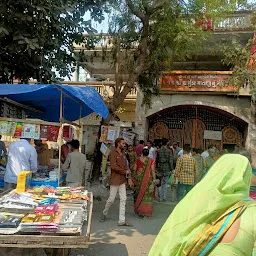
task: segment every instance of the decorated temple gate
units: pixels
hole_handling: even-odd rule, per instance
[[[174,142],[179,142],[182,147],[185,144],[189,144],[194,148],[206,149],[210,145],[215,145],[219,150],[226,149],[232,151],[236,145],[244,146],[245,140],[245,136],[248,126],[246,122],[235,116],[227,112],[214,108],[205,106],[186,105],[182,106],[179,106],[164,110],[148,118],[149,132],[149,139],[156,142],[163,138],[168,138],[172,144]]]

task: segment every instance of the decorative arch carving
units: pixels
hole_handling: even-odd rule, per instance
[[[222,143],[225,144],[236,144],[242,146],[243,138],[242,136],[236,127],[229,126],[224,128],[223,127],[222,134]]]
[[[149,138],[150,140],[166,138],[169,139],[169,130],[167,125],[163,122],[157,122],[149,131]]]

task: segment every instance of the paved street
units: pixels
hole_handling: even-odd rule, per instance
[[[71,256],[145,256],[147,255],[158,232],[174,207],[174,205],[170,203],[161,203],[154,201],[153,215],[152,218],[146,219],[142,219],[135,216],[133,210],[133,201],[131,196],[128,196],[127,207],[127,222],[133,224],[133,227],[117,227],[119,203],[117,199],[110,210],[107,221],[104,224],[99,222],[100,217],[105,204],[105,200],[99,201],[94,200],[93,218],[91,228],[91,244],[89,249],[84,249],[72,250]],[[4,255],[13,256],[19,255],[28,256],[46,256],[45,252],[40,249],[1,249],[0,256],[6,256]]]
[[[125,255],[134,256],[144,256],[148,254],[156,235],[174,207],[173,205],[166,203],[166,204],[154,202],[153,217],[149,219],[141,219],[135,216],[133,212],[133,205],[132,198],[128,196],[127,209],[127,222],[133,224],[133,227],[117,227],[118,213],[118,201],[115,202],[109,212],[108,220],[104,223],[100,223],[99,220],[101,213],[104,207],[105,201],[94,203],[94,207],[92,227],[92,233],[91,240],[92,244],[88,250],[76,250],[72,252],[71,256],[127,256]]]

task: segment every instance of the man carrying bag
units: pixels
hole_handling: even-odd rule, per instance
[[[159,188],[158,186],[158,191],[159,201],[166,201],[167,199],[168,180],[171,172],[172,172],[173,168],[173,156],[172,152],[167,146],[168,140],[166,139],[162,139],[162,146],[157,155],[156,163],[157,169],[157,175],[161,182],[160,181],[161,186]]]

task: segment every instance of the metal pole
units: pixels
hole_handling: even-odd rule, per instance
[[[58,171],[58,186],[60,185],[60,181],[61,165],[61,149],[62,143],[63,131],[62,122],[61,125],[59,132],[59,154]],[[61,88],[60,93],[60,123],[63,117],[63,92]]]
[[[83,125],[80,124],[82,124],[81,120],[82,116],[81,118],[82,114],[82,104],[80,104],[80,109],[79,124],[80,128],[79,129],[79,135],[80,149],[82,152],[81,148],[82,149],[83,134]]]

